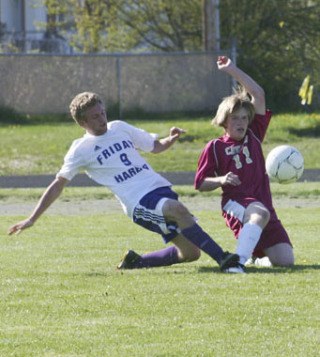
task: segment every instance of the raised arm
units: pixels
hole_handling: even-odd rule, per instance
[[[66,178],[58,177],[50,184],[41,197],[31,215],[26,219],[17,223],[9,228],[8,234],[10,235],[14,234],[18,234],[23,230],[32,226],[36,221],[51,204],[59,197],[62,192],[64,187],[68,181]]]
[[[166,137],[155,141],[154,146],[154,150],[153,148],[152,153],[158,153],[162,152],[166,150],[173,145],[176,141],[181,135],[181,134],[185,133],[185,130],[176,127],[172,127],[170,130],[170,132],[169,136]]]
[[[253,79],[234,64],[228,57],[224,56],[219,56],[217,62],[218,69],[226,73],[227,73],[243,86],[245,90],[249,93],[252,99],[251,100],[255,108],[256,114],[265,114],[266,109],[265,98],[265,94],[263,88],[257,83]]]

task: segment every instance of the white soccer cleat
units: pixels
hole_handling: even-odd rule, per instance
[[[272,267],[272,263],[271,262],[267,256],[266,256],[262,258],[256,258],[254,262],[254,265],[260,267]]]
[[[272,267],[272,263],[271,262],[267,256],[260,258],[250,258],[246,261],[245,266],[254,265],[258,267]]]
[[[246,261],[244,265],[247,266],[255,264],[254,263],[254,258],[250,257],[252,258],[250,258]]]

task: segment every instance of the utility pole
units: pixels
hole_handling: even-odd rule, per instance
[[[26,40],[27,36],[26,31],[26,5],[25,0],[22,0],[21,3],[21,30],[23,41],[23,52],[26,52],[27,50],[27,45]]]
[[[219,0],[203,0],[203,12],[202,10],[203,16],[203,47],[205,51],[220,51],[220,4]]]

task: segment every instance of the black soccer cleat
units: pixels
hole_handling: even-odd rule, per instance
[[[220,265],[220,269],[221,271],[225,271],[227,269],[232,267],[236,267],[240,264],[239,261],[239,255],[237,254],[230,253],[226,251],[227,252],[224,252],[221,260],[219,264]]]
[[[239,274],[244,274],[246,273],[245,268],[245,266],[243,264],[239,263],[237,263],[237,265],[230,267],[229,267],[224,270],[222,270],[226,273],[238,274],[241,273]]]
[[[141,256],[132,250],[128,250],[123,257],[123,258],[119,264],[118,263],[117,269],[121,269],[119,270],[126,269],[133,269],[138,268],[137,264],[141,258]]]

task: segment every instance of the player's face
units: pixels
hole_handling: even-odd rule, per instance
[[[229,115],[226,121],[225,130],[227,134],[231,138],[238,141],[242,140],[246,134],[247,129],[249,124],[249,118],[247,110],[243,108],[242,108],[237,111]]]
[[[85,113],[85,121],[82,122],[81,126],[86,129],[89,133],[96,136],[103,135],[107,130],[107,118],[105,109],[103,105],[99,103],[96,104],[96,105],[92,107],[87,109]]]

